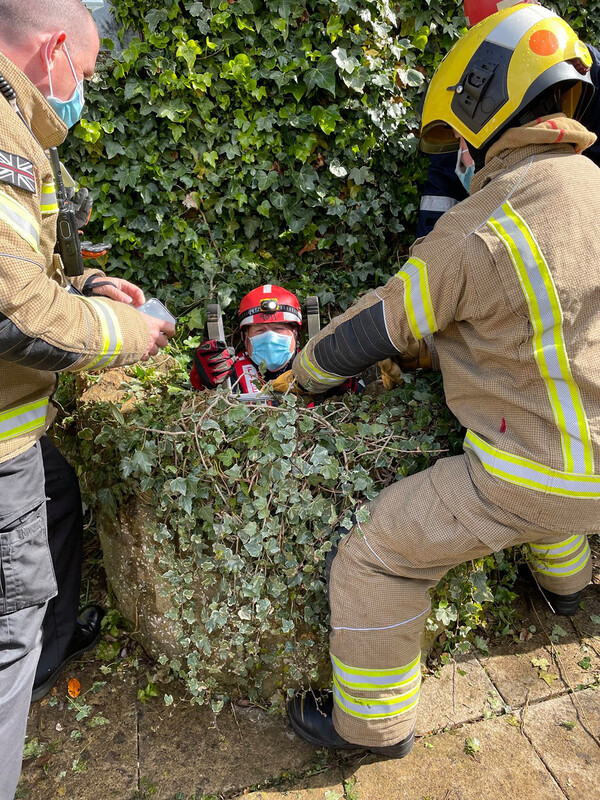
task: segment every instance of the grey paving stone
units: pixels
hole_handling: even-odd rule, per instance
[[[318,775],[313,776],[300,782],[293,789],[281,790],[267,790],[249,793],[243,796],[253,800],[345,800],[345,790],[342,780],[340,768],[335,767]]]
[[[521,598],[525,610],[522,630],[526,633],[531,626],[535,631],[527,641],[502,641],[493,647],[489,657],[477,656],[505,701],[514,708],[524,705],[526,701],[535,702],[560,695],[571,688],[596,682],[600,673],[599,640],[594,638],[600,631],[600,626],[589,618],[600,614],[600,605],[597,586],[589,586],[583,594],[585,610],[579,611],[573,619],[554,615],[542,599],[535,588]],[[587,669],[578,664],[587,656],[590,664]]]
[[[190,704],[182,698],[183,690],[171,683],[167,690],[176,698],[172,706],[165,706],[162,696],[145,704],[139,719],[139,754],[141,779],[153,790],[152,800],[169,800],[178,792],[188,795],[225,794],[256,785],[283,773],[303,770],[315,760],[315,749],[296,738],[288,729],[284,717],[267,714],[255,708],[227,708],[216,718],[208,708]]]
[[[586,689],[572,695],[556,698],[526,710],[523,722],[523,729],[542,759],[554,776],[569,800],[593,800],[600,795],[600,747],[593,737],[600,738],[600,690]]]
[[[431,675],[424,680],[418,710],[416,734],[424,734],[458,724],[483,718],[486,711],[496,711],[502,709],[503,702],[481,665],[474,656],[456,658],[455,662],[441,667],[438,677]]]
[[[504,716],[474,723],[463,728],[418,740],[412,753],[401,761],[382,761],[346,767],[345,777],[356,776],[355,792],[360,800],[564,800],[563,793],[517,725],[510,725],[508,717]],[[470,755],[464,751],[467,738],[478,741],[478,753]]]

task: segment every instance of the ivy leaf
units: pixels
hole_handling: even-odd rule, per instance
[[[335,96],[336,90],[336,83],[335,79],[336,71],[336,60],[330,55],[320,57],[315,66],[304,74],[304,79],[308,88],[311,89],[317,86],[326,90]]]
[[[352,73],[361,63],[353,56],[348,56],[346,50],[338,47],[332,51],[332,55],[335,59],[337,66],[345,72]]]
[[[348,173],[347,169],[341,164],[339,158],[333,158],[329,166],[329,169],[331,173],[337,177],[342,178],[347,177]]]
[[[542,671],[547,671],[549,666],[550,666],[550,662],[546,658],[540,657],[535,657],[530,659],[533,666],[538,668]]]
[[[358,168],[354,168],[350,171],[349,178],[357,185],[362,185],[366,182],[373,179],[374,176],[367,166],[365,166]]]

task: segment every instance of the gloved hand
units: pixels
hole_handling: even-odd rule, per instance
[[[430,351],[425,341],[422,340],[410,345],[405,352],[379,362],[383,385],[386,390],[390,390],[399,385],[403,382],[402,371],[411,371],[419,368],[430,371],[433,367],[432,359]]]
[[[386,390],[390,390],[399,385],[403,382],[402,372],[400,367],[393,358],[388,358],[379,362],[378,365],[381,371],[381,377],[383,385]]]
[[[89,241],[82,241],[80,242],[82,257],[85,259],[94,259],[105,255],[112,247],[112,245],[108,243],[99,243],[95,244]]]
[[[214,389],[229,377],[234,365],[234,359],[230,354],[225,342],[212,339],[204,342],[197,348],[194,354],[194,369],[203,388]]]
[[[93,200],[87,188],[80,188],[76,193],[74,187],[67,187],[66,192],[67,198],[75,214],[75,219],[78,230],[83,229],[89,221],[91,214],[93,204]]]
[[[292,369],[291,369],[284,372],[272,380],[269,385],[276,392],[284,394],[288,392],[303,395],[308,393],[297,382]]]

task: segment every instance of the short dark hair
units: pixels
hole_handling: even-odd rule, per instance
[[[87,30],[86,22],[90,21],[91,13],[81,0],[0,0],[0,42],[12,43],[24,41],[30,34],[50,30],[64,29],[71,39],[70,43],[73,49],[77,49],[81,33]]]

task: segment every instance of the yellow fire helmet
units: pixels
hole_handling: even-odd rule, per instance
[[[537,4],[523,2],[487,17],[468,31],[455,45],[441,63],[433,77],[423,105],[420,147],[426,153],[442,153],[458,149],[458,141],[452,132],[453,128],[477,150],[489,145],[511,122],[516,126],[523,112],[535,99],[547,94],[555,86],[559,91],[563,113],[577,120],[595,92],[589,73],[592,60],[588,49],[568,24],[553,12]]]

